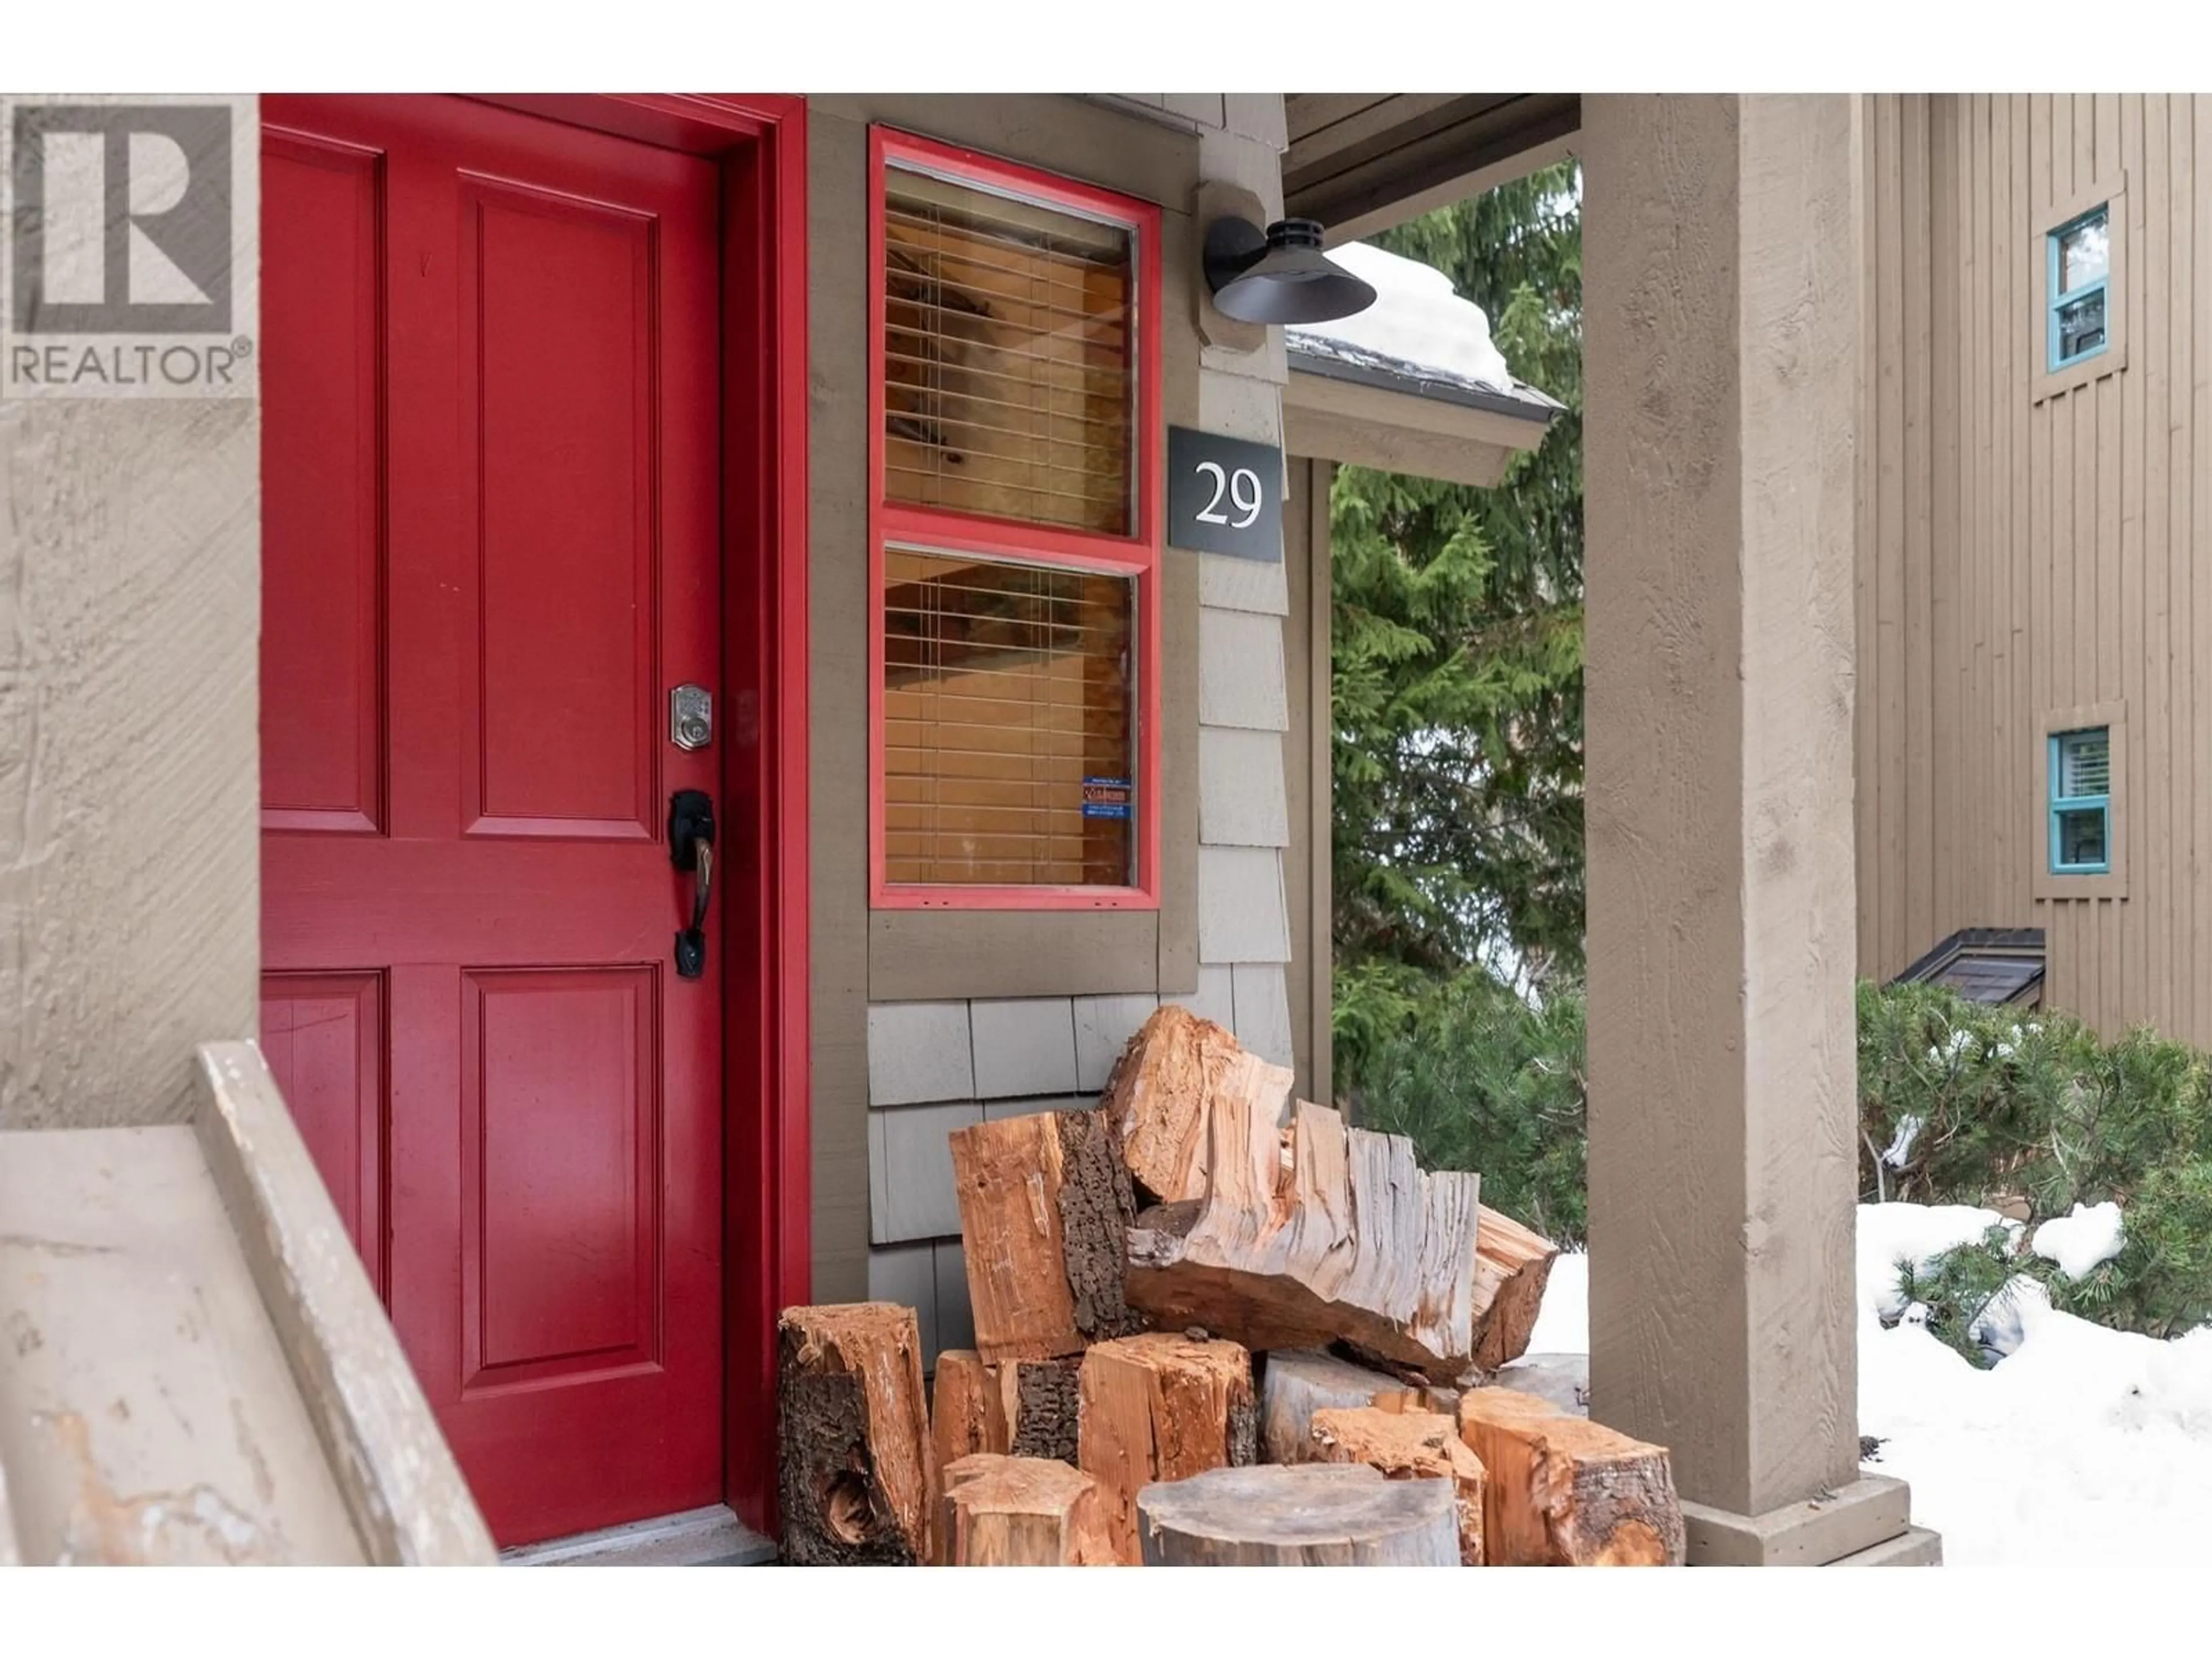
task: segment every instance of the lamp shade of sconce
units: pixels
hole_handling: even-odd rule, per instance
[[[1285,219],[1270,225],[1264,234],[1245,219],[1224,216],[1208,226],[1204,251],[1205,274],[1216,307],[1225,316],[1242,321],[1264,324],[1320,323],[1352,315],[1374,304],[1378,295],[1372,286],[1329,259],[1322,249],[1322,226],[1309,219]]]

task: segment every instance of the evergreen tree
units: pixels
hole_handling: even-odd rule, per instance
[[[1486,959],[1533,985],[1554,974],[1579,975],[1583,954],[1581,345],[1579,172],[1571,161],[1378,236],[1382,246],[1442,269],[1490,318],[1493,338],[1513,373],[1567,404],[1535,451],[1515,458],[1500,485],[1488,490],[1343,467],[1333,491],[1335,942],[1349,976],[1339,991],[1342,1018],[1361,1020],[1357,988],[1443,974]]]

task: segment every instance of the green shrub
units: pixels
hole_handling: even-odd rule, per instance
[[[1353,970],[1340,981],[1334,1029],[1347,1106],[1364,1127],[1409,1136],[1426,1168],[1479,1170],[1485,1202],[1561,1243],[1581,1243],[1587,1227],[1583,1001],[1578,987],[1554,984],[1534,1006],[1480,968],[1468,968],[1440,980],[1424,980],[1380,969]]]
[[[1931,1307],[1931,1328],[1971,1356],[1966,1329],[1990,1291],[2016,1271],[2045,1282],[2054,1306],[2118,1328],[2165,1337],[2212,1319],[2212,1060],[2142,1027],[2106,1043],[2072,1016],[1975,1006],[1936,987],[1861,985],[1859,994],[1862,1198],[2026,1207],[2025,1241],[2041,1221],[2069,1214],[2075,1205],[2118,1201],[2126,1239],[2120,1255],[2075,1280],[2031,1254],[2008,1256],[2002,1235],[1949,1254],[1908,1292]]]

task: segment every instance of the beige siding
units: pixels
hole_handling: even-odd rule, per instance
[[[2212,100],[2137,94],[1879,97],[1869,100],[1864,149],[1866,400],[1859,465],[1858,700],[1859,968],[1884,978],[1962,926],[2042,926],[2051,951],[2047,999],[2112,1030],[2137,1020],[2212,1045],[2212,927],[2200,851],[2212,834],[2212,763],[2198,757],[2212,730],[2212,592],[2199,599],[2193,557],[2202,529],[2193,480],[2212,460],[2205,295],[2197,283],[2212,176],[2198,149],[2212,135]],[[2122,893],[2075,899],[2038,895],[2045,849],[2034,761],[2054,710],[2123,703]],[[2034,402],[2042,352],[2037,263],[2050,217],[2071,198],[2122,174],[2119,370]]]

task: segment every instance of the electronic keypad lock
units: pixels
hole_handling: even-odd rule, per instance
[[[704,791],[684,788],[672,794],[668,827],[671,861],[678,871],[693,873],[696,880],[690,925],[675,935],[674,959],[680,978],[696,979],[704,972],[707,939],[703,927],[711,894],[715,825],[711,799]]]
[[[706,746],[712,738],[712,697],[705,688],[690,683],[677,686],[670,694],[670,741],[678,749],[693,752]]]

